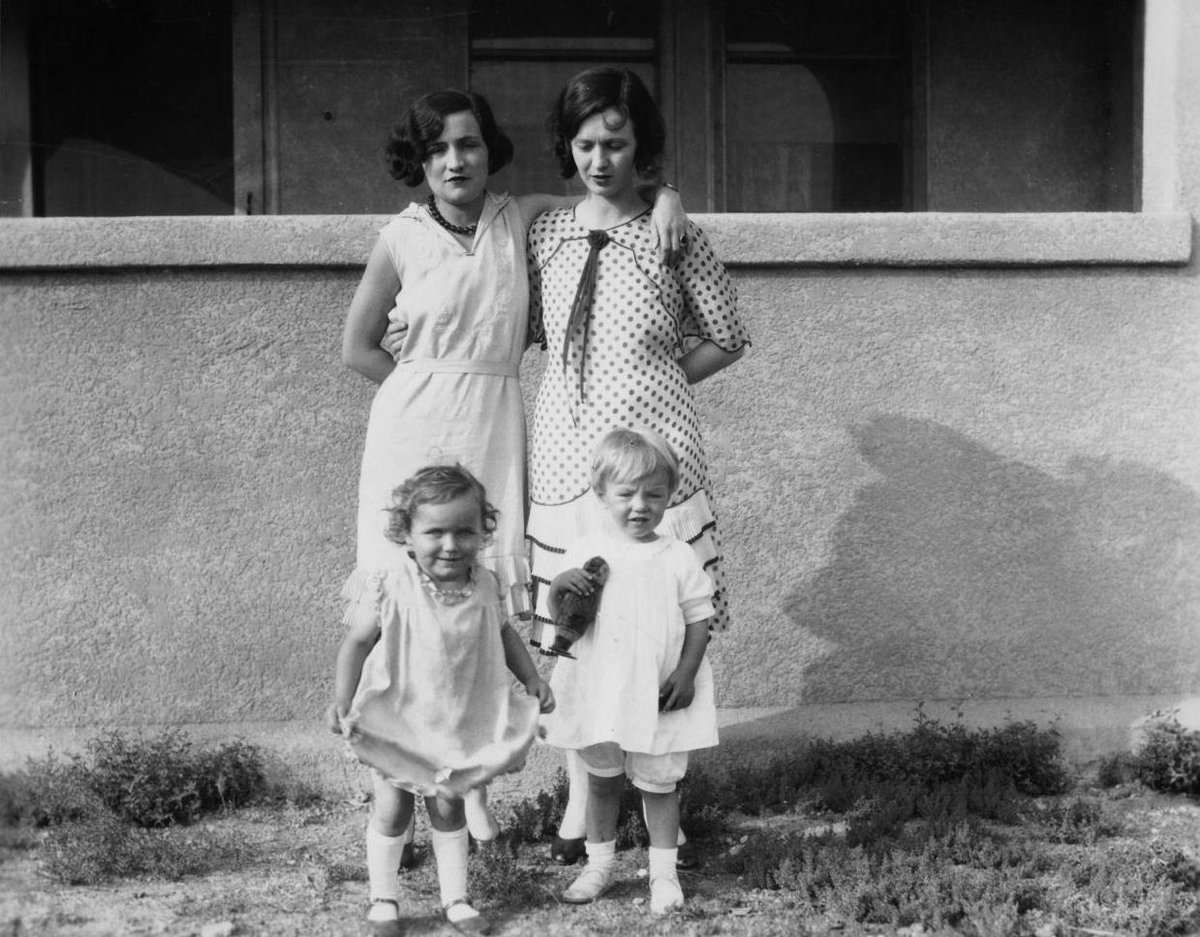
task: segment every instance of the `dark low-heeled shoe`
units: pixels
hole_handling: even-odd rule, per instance
[[[551,846],[550,855],[553,862],[566,866],[576,864],[585,854],[585,838],[565,839],[556,835]]]
[[[692,870],[699,866],[699,855],[692,841],[688,840],[677,848],[676,869],[685,871]]]

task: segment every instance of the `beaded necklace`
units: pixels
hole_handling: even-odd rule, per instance
[[[451,223],[442,215],[437,207],[435,196],[431,193],[428,198],[427,205],[429,211],[434,220],[447,230],[453,233],[468,236],[474,236],[479,222],[469,225],[458,225]]]
[[[467,584],[460,589],[444,588],[439,587],[425,571],[418,564],[417,568],[420,582],[422,586],[428,594],[441,604],[449,606],[460,604],[473,594],[475,587],[474,570],[469,571]]]

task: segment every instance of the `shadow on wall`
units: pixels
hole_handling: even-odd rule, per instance
[[[1166,474],[1135,464],[1079,457],[1069,461],[1062,479],[1000,456],[950,428],[925,420],[883,415],[851,431],[861,455],[882,478],[863,487],[834,530],[830,564],[783,601],[791,620],[827,642],[831,650],[807,669],[804,702],[880,699],[1117,695],[1200,691],[1200,498]]]

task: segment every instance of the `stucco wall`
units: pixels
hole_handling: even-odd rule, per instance
[[[794,728],[805,729],[804,706],[886,700],[907,711],[915,700],[1184,695],[1200,691],[1200,298],[1187,215],[1151,216],[700,216],[734,274],[755,345],[747,359],[698,388],[730,570],[734,630],[712,648],[722,707],[751,714],[800,705]],[[38,744],[112,725],[183,723],[331,753],[319,727],[339,631],[336,592],[353,559],[353,493],[371,387],[337,363],[340,324],[378,217],[24,222],[0,227],[10,267],[0,275],[0,324],[5,356],[0,441],[3,461],[0,697],[10,760]],[[532,389],[541,362],[531,355],[524,375]],[[803,242],[800,264],[775,260]]]

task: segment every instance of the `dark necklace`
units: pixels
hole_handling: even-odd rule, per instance
[[[434,220],[447,230],[453,233],[469,236],[474,236],[478,223],[467,225],[458,225],[450,223],[440,212],[437,207],[435,195],[430,194],[427,203],[429,211]]]

